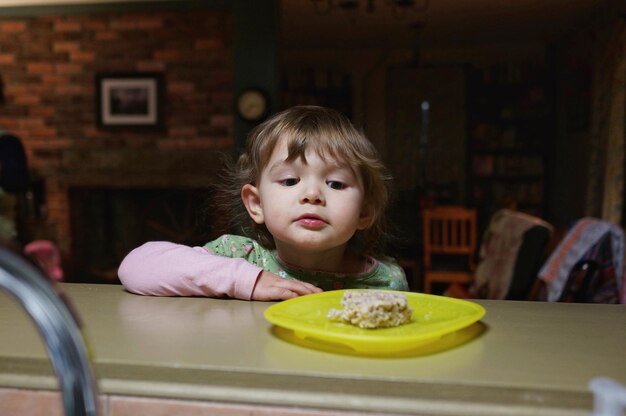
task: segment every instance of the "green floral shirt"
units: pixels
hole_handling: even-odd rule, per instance
[[[286,264],[279,259],[275,250],[268,250],[252,239],[235,235],[224,235],[219,238],[206,244],[205,248],[214,254],[226,257],[237,258],[243,258],[267,271],[274,273],[286,279],[296,279],[310,283],[324,290],[365,288],[388,289],[406,291],[410,290],[403,270],[394,260],[389,258],[382,261],[370,258],[371,267],[365,272],[361,273],[347,274],[305,270],[292,267]]]

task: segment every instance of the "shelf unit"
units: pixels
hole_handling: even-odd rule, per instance
[[[555,125],[553,104],[554,98],[552,80],[547,64],[523,62],[470,69],[468,80],[468,121],[469,125],[468,156],[468,187],[472,204],[478,208],[483,223],[498,209],[508,207],[539,216],[545,215],[546,190],[550,151],[554,136]]]

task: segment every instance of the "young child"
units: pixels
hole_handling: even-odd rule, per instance
[[[391,259],[381,256],[384,239],[384,212],[389,198],[388,177],[373,145],[357,131],[346,117],[334,110],[315,106],[297,106],[277,114],[255,128],[249,135],[245,149],[229,176],[229,193],[225,199],[247,236],[225,235],[201,247],[190,247],[167,242],[149,242],[131,251],[121,263],[118,273],[122,284],[131,292],[144,295],[229,297],[250,300],[280,300],[327,290],[347,288],[368,288],[409,290],[403,270]]]

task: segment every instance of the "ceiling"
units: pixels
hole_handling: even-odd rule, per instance
[[[280,4],[282,47],[288,49],[330,49],[413,48],[418,40],[421,46],[436,48],[454,48],[487,44],[536,43],[546,44],[568,34],[603,10],[607,10],[626,15],[626,1],[622,0],[414,0],[415,4],[429,3],[426,12],[412,11],[399,18],[394,17],[390,4],[396,2],[408,2],[412,0],[360,0],[360,9],[348,11],[337,9],[324,16],[317,15],[313,4],[318,3],[322,7],[328,3],[337,4],[353,0],[275,0]],[[5,7],[37,5],[44,6],[66,4],[124,3],[129,0],[0,0],[0,8]],[[366,12],[366,3],[373,4],[374,12]],[[169,0],[133,0],[138,1],[173,1]]]
[[[421,45],[440,48],[459,47],[481,44],[530,42],[543,43],[550,42],[564,36],[590,19],[602,9],[626,11],[626,2],[611,0],[430,0],[428,10],[422,13],[415,11],[407,13],[400,19],[393,18],[391,0],[373,0],[374,12],[366,12],[366,0],[361,1],[360,9],[348,11],[336,9],[323,16],[316,14],[313,3],[325,4],[326,0],[281,0],[282,26],[282,46],[289,49],[352,48],[411,48],[415,43],[418,34]],[[421,29],[412,27],[416,22]]]

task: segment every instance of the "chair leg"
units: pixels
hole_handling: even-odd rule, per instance
[[[424,276],[423,284],[424,288],[423,286],[424,293],[429,294],[431,293],[431,284],[430,279],[426,276]]]

